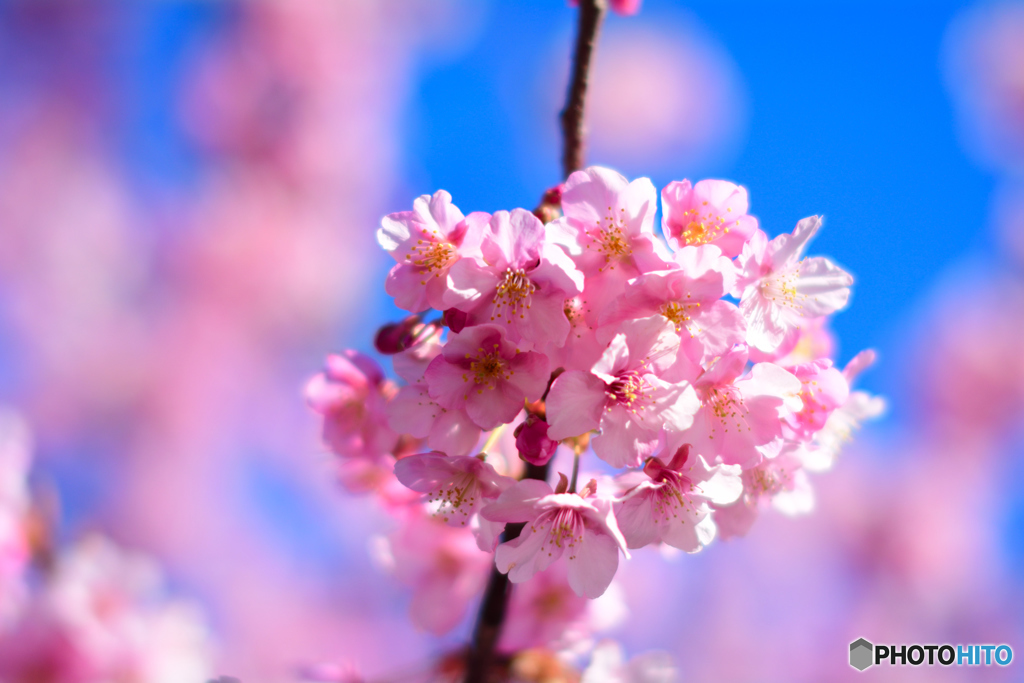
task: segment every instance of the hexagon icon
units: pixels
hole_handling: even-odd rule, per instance
[[[860,671],[862,671],[873,665],[873,644],[862,637],[850,644],[850,655],[849,661],[850,665]]]

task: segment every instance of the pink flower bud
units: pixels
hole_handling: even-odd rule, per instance
[[[542,223],[547,224],[561,217],[561,201],[564,188],[564,184],[559,184],[546,190],[538,207],[534,209],[533,213]]]
[[[424,324],[419,315],[412,315],[397,323],[393,323],[382,326],[378,331],[374,339],[374,345],[377,351],[386,355],[394,355],[415,346],[419,341],[426,338],[429,330],[433,325]]]
[[[640,10],[642,0],[610,0],[609,5],[612,10],[618,14],[624,16],[631,16],[637,14]],[[578,7],[578,0],[569,0],[569,5],[573,7]]]
[[[611,0],[610,5],[612,10],[621,15],[626,16],[636,15],[640,10],[642,0]]]
[[[443,316],[443,323],[454,333],[459,333],[465,328],[468,321],[468,313],[454,308],[449,308],[444,311]]]
[[[515,429],[516,445],[522,459],[532,464],[540,466],[545,465],[553,456],[559,443],[547,437],[548,423],[530,414],[526,420]]]

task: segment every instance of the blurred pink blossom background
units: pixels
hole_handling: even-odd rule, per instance
[[[233,675],[244,681],[289,681],[309,663],[338,662],[371,676],[401,675],[460,643],[475,607],[470,603],[460,631],[439,641],[408,621],[415,585],[438,577],[388,549],[394,525],[384,512],[342,490],[300,392],[326,352],[367,341],[383,317],[377,296],[388,264],[373,238],[381,217],[405,194],[400,132],[422,60],[446,58],[474,39],[486,12],[459,2],[356,1],[227,3],[185,38],[168,70],[152,77],[174,84],[168,100],[140,113],[126,61],[145,58],[147,45],[174,13],[67,2],[11,3],[0,10],[0,151],[0,399],[22,416],[0,430],[30,430],[35,442],[31,491],[60,498],[59,540],[131,575],[148,572],[132,552],[156,559],[169,590],[187,599],[189,635],[201,630],[204,675]],[[817,509],[801,519],[766,512],[743,542],[719,544],[696,557],[639,552],[620,569],[614,600],[595,606],[552,592],[560,625],[584,639],[615,638],[632,655],[657,647],[670,653],[686,680],[844,680],[858,675],[845,664],[847,643],[865,634],[876,642],[1003,642],[1024,643],[1024,587],[1001,547],[1008,472],[1019,466],[1024,393],[1024,196],[1019,176],[1024,148],[1024,8],[1008,2],[965,14],[949,29],[947,70],[967,149],[1002,178],[990,219],[964,229],[990,230],[1007,249],[1001,262],[965,257],[915,309],[902,355],[879,366],[905,380],[901,420],[861,432],[830,474],[815,479]],[[743,144],[749,103],[738,67],[695,21],[682,27],[640,23],[612,34],[600,48],[592,102],[593,151],[631,170],[733,158]],[[1013,680],[1013,670],[875,670],[877,680]],[[0,621],[25,587],[7,581],[9,568],[26,562],[22,539],[8,543],[0,520]],[[144,133],[119,136],[135,117],[164,117],[186,152],[171,155]],[[23,454],[0,447],[0,506],[24,506],[6,473]],[[535,81],[553,112],[562,95],[564,64]],[[468,601],[487,576],[482,564],[478,576],[460,576],[460,595]],[[512,605],[528,624],[536,605],[525,592]],[[532,643],[526,630],[505,634],[512,647]],[[93,535],[99,531],[127,550],[123,556]]]

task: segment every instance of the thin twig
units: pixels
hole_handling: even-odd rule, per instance
[[[573,67],[566,104],[560,115],[563,137],[563,173],[566,178],[573,172],[584,167],[585,141],[585,101],[592,64],[592,58],[602,21],[607,10],[606,0],[579,0],[579,25],[573,60]]]

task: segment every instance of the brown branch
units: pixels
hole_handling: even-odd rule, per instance
[[[602,21],[607,10],[606,0],[579,0],[579,23],[573,61],[573,67],[566,104],[560,115],[563,137],[563,173],[566,178],[573,172],[584,167],[585,137],[585,101],[592,62],[593,54]]]
[[[482,603],[467,660],[465,683],[492,683],[490,676],[493,669],[494,651],[501,633],[511,591],[511,585],[507,575],[500,572],[493,565]],[[527,463],[524,479],[547,480],[549,465],[539,466]],[[502,543],[519,537],[525,523],[511,523],[506,526],[501,538]]]
[[[579,0],[578,30],[573,60],[573,69],[565,107],[560,115],[563,137],[563,169],[565,177],[584,166],[585,101],[593,54],[602,21],[607,9],[606,0]],[[465,683],[492,683],[493,665],[497,645],[511,592],[511,586],[507,575],[492,567],[490,576],[467,657]],[[539,466],[528,464],[523,478],[547,481],[549,464]],[[507,541],[518,538],[525,524],[520,523],[506,525],[501,541]]]

